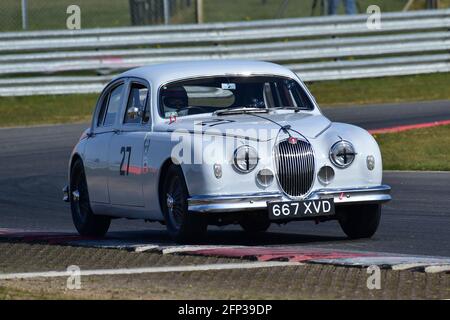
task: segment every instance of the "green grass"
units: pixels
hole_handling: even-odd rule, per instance
[[[56,294],[48,293],[42,290],[32,290],[34,291],[23,289],[19,289],[1,286],[0,287],[0,301],[3,300],[57,300],[68,299],[61,294]]]
[[[50,96],[2,97],[0,99],[0,127],[33,125],[40,124],[71,123],[89,121],[96,102],[97,95],[63,95],[61,96]]]
[[[347,80],[341,81],[331,81],[317,82],[308,84],[309,88],[321,106],[351,105],[368,104],[389,103],[413,101],[440,100],[446,100],[450,99],[449,81],[450,73],[441,73],[439,74],[434,74],[394,77]]]
[[[284,0],[267,0],[266,4],[262,5],[262,0],[230,0],[226,1],[220,0],[204,0],[205,14],[206,22],[223,21],[255,20],[264,19],[272,19],[277,18],[277,14]],[[288,5],[284,13],[281,17],[286,18],[311,16],[313,0],[290,0]],[[383,12],[392,11],[400,11],[404,6],[407,1],[403,0],[358,0],[362,11],[370,5],[379,5]],[[320,15],[320,8],[316,8],[314,15]],[[344,13],[344,8],[342,4],[340,8],[340,13]]]
[[[417,101],[436,100],[450,100],[450,90],[448,90],[448,81],[450,74],[449,73],[437,74],[398,77],[337,81],[316,82],[308,85],[321,106],[333,106]],[[97,97],[96,93],[88,95],[29,96],[25,97],[0,97],[0,127],[79,122],[90,120]]]
[[[131,22],[129,0],[36,0],[28,1],[29,30],[54,29],[65,29],[67,16],[66,10],[69,5],[75,4],[81,7],[81,23],[83,28],[129,26]],[[300,17],[311,16],[312,0],[290,0],[286,9],[282,15],[278,16],[279,10],[284,0],[266,0],[264,5],[262,0],[204,0],[204,12],[205,22],[218,22],[265,19]],[[0,7],[0,31],[21,30],[21,9],[19,0],[2,0]],[[379,5],[383,12],[400,11],[408,0],[358,0],[362,12],[370,5]],[[195,21],[195,13],[194,6],[173,16],[172,23],[191,23]],[[424,9],[425,0],[418,0],[412,9]],[[441,6],[445,8],[450,6],[450,0],[441,0]],[[320,15],[320,8],[316,8],[314,15]],[[343,14],[343,4],[339,11]]]
[[[28,2],[29,30],[56,29],[65,29],[68,16],[66,10],[69,5],[75,4],[81,7],[81,28],[109,27],[114,27],[127,26],[131,25],[130,13],[128,0],[51,0],[33,0]],[[1,0],[0,11],[0,31],[21,30],[21,10],[20,1],[14,0]]]
[[[418,170],[441,171],[450,171],[450,125],[430,128],[413,130],[399,133],[392,133],[377,135],[375,137],[381,148],[383,159],[383,166],[385,170]]]
[[[421,10],[426,8],[426,0],[416,0],[411,7],[411,10]],[[450,0],[440,0],[440,8],[449,8],[450,6]]]

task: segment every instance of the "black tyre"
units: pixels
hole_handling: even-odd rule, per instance
[[[173,165],[168,168],[168,170],[165,176],[165,180],[162,187],[160,196],[162,208],[166,223],[167,230],[172,238],[179,243],[187,243],[201,240],[205,236],[207,229],[207,221],[197,213],[192,212],[188,212],[188,196],[189,196],[183,173],[180,167]]]
[[[250,234],[254,234],[266,232],[269,228],[271,224],[271,223],[267,216],[266,218],[264,213],[260,214],[248,214],[239,222],[242,229],[246,232]]]
[[[81,160],[76,160],[71,170],[70,193],[70,199],[72,218],[75,226],[80,235],[86,236],[101,237],[105,235],[109,228],[111,220],[110,217],[95,215],[90,206],[89,196],[83,164],[82,164]]]
[[[371,238],[377,231],[381,218],[381,205],[373,204],[369,205],[358,205],[339,208],[337,213],[339,222],[341,227],[347,236],[352,239]]]

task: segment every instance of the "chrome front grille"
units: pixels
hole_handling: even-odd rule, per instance
[[[275,148],[275,158],[278,182],[285,193],[293,197],[301,197],[307,194],[311,188],[314,180],[315,165],[314,162],[314,154],[310,143],[306,141],[298,140],[296,144],[293,144],[286,140],[279,143]]]

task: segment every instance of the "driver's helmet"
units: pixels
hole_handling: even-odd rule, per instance
[[[173,109],[178,110],[182,108],[188,107],[188,96],[186,90],[182,87],[171,87],[169,88],[165,88],[162,92],[163,102],[166,107],[169,108]]]

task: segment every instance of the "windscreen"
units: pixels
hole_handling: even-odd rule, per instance
[[[307,110],[313,110],[313,104],[304,90],[295,80],[281,77],[250,76],[246,77],[212,77],[188,80],[176,82],[163,86],[160,91],[160,113],[163,118],[180,117],[199,114],[210,113],[220,110],[231,108],[265,108],[269,109],[282,108],[297,108]]]

